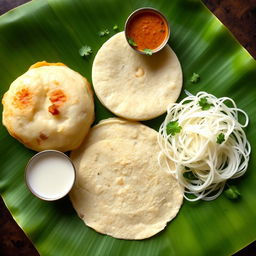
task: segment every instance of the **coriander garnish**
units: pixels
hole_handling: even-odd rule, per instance
[[[222,133],[220,133],[217,137],[216,143],[221,144],[225,141],[225,135]]]
[[[133,39],[132,38],[128,38],[128,43],[132,46],[136,47],[137,45]]]
[[[200,75],[196,73],[193,73],[190,79],[191,84],[192,83],[196,83],[199,82],[200,78]]]
[[[198,103],[199,105],[202,109],[203,110],[209,110],[212,105],[213,107],[213,104],[209,103],[208,102],[206,97],[203,97],[202,99],[201,97]]]
[[[90,46],[84,45],[86,46],[81,47],[79,51],[79,53],[82,57],[85,56],[89,56],[92,52],[92,50]]]
[[[147,55],[151,56],[153,53],[151,49],[144,49],[143,52]]]
[[[178,121],[171,121],[167,124],[166,129],[167,135],[171,134],[173,136],[181,131],[182,127],[180,126],[179,125]]]
[[[99,32],[99,36],[102,37],[108,35],[110,33],[108,29],[105,29]]]

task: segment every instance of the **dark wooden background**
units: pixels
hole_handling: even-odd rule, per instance
[[[256,60],[256,0],[202,0],[205,4],[230,30],[236,38],[248,51]],[[15,222],[6,207],[1,197],[0,198],[0,256],[38,256],[38,253],[30,241]],[[0,0],[0,15],[21,4],[30,1],[28,0]],[[255,242],[235,254],[235,256],[256,256],[256,242]]]

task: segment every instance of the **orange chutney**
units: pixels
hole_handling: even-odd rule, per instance
[[[165,40],[168,35],[168,26],[166,20],[158,14],[152,11],[144,11],[134,15],[130,21],[127,28],[127,37],[135,43],[133,46],[138,50],[143,51],[144,49],[148,49],[153,50],[159,48]]]

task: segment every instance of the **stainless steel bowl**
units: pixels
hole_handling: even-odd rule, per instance
[[[140,8],[131,13],[127,19],[125,25],[125,35],[127,42],[130,46],[132,49],[141,54],[147,55],[146,54],[146,53],[142,51],[137,49],[130,44],[128,39],[129,39],[127,31],[131,21],[135,16],[144,12],[151,12],[155,13],[161,17],[166,22],[167,26],[167,34],[165,39],[161,45],[157,48],[152,50],[152,54],[159,52],[160,50],[164,48],[164,47],[167,43],[170,37],[170,25],[167,19],[159,10],[149,7],[142,7],[144,8]]]
[[[62,152],[55,150],[44,150],[34,155],[29,161],[26,166],[25,171],[25,181],[28,188],[31,192],[32,194],[41,199],[47,201],[54,201],[60,199],[64,197],[69,193],[73,186],[76,178],[76,172],[75,167],[71,160],[67,155]],[[31,185],[29,179],[29,172],[33,171],[30,169],[33,168],[33,164],[34,164],[39,160],[42,155],[47,156],[52,156],[56,155],[61,157],[70,162],[72,167],[72,171],[74,172],[73,178],[74,177],[71,183],[71,185],[65,193],[62,193],[60,196],[54,197],[49,198],[36,192]]]

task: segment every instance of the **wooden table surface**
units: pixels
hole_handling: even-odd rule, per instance
[[[236,38],[248,51],[256,60],[256,0],[202,0],[206,5],[230,30]],[[0,256],[38,256],[38,253],[32,244],[15,222],[6,207],[1,197],[0,198]],[[28,0],[0,0],[0,15],[21,4],[30,1]],[[235,254],[235,256],[244,256],[242,255],[251,256],[256,255],[256,242],[255,242]]]

